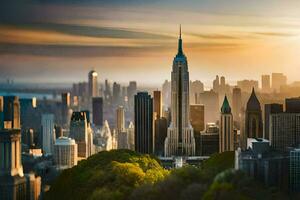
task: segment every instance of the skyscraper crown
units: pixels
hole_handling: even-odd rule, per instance
[[[181,29],[181,24],[180,26],[179,34],[178,47],[178,51],[176,57],[180,57],[184,56],[182,44]]]
[[[253,87],[251,95],[247,103],[247,111],[259,111],[261,110],[260,103],[255,93],[255,91]]]
[[[221,108],[221,113],[224,114],[230,114],[231,112],[231,108],[228,101],[226,94]]]

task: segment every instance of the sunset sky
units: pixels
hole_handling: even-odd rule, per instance
[[[131,80],[136,80],[140,83],[151,84],[160,84],[166,79],[170,79],[170,72],[173,58],[176,53],[179,24],[182,24],[183,34],[184,51],[188,59],[191,80],[199,79],[205,82],[212,80],[216,74],[223,75],[232,80],[245,79],[260,79],[260,74],[270,74],[274,72],[284,72],[288,77],[290,82],[299,80],[300,66],[300,0],[188,0],[51,0],[10,0],[0,4],[0,80],[10,78],[17,82],[73,82],[86,80],[88,71],[95,68],[102,82],[106,78],[117,81],[124,82]]]

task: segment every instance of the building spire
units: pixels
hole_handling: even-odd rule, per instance
[[[183,55],[182,45],[182,41],[181,34],[182,36],[181,31],[181,25],[180,23],[179,32],[179,38],[178,47],[178,51],[177,55],[181,55],[179,56]]]

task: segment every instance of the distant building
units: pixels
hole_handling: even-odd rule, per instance
[[[133,122],[130,122],[128,128],[127,127],[128,139],[129,149],[134,150],[135,148],[135,128]]]
[[[244,92],[250,93],[253,88],[257,91],[258,89],[258,81],[254,80],[240,80],[242,81],[237,81],[237,86]]]
[[[117,140],[118,138],[117,145],[118,149],[129,149],[128,138],[128,132],[124,130],[125,131],[118,132],[118,136]]]
[[[42,117],[41,121],[42,127],[42,145],[43,153],[46,154],[52,154],[53,150],[53,145],[55,141],[54,121],[54,114],[43,114]]]
[[[119,106],[116,110],[116,128],[117,134],[121,132],[125,132],[125,110],[123,106]]]
[[[280,90],[281,86],[285,86],[287,83],[287,77],[282,73],[272,73],[272,89],[276,92],[280,92]]]
[[[111,131],[108,123],[106,119],[104,122],[104,124],[100,132],[100,135],[95,134],[95,152],[106,151],[112,150],[113,148],[113,140]]]
[[[93,70],[88,73],[88,93],[90,98],[95,97],[99,96],[98,95],[98,75],[96,71]]]
[[[288,186],[288,156],[279,153],[271,150],[269,145],[269,141],[264,139],[254,139],[250,138],[252,139],[248,139],[247,150],[243,151],[239,148],[235,153],[235,169],[240,170],[244,172],[248,175],[264,183],[268,186],[273,186],[277,187],[282,190],[286,190]]]
[[[198,94],[202,93],[204,90],[204,85],[201,81],[197,80],[193,81],[190,81],[190,104],[196,104],[198,96]]]
[[[227,96],[225,96],[223,104],[221,108],[220,128],[219,141],[219,152],[232,151],[234,150],[234,138],[233,121],[233,117],[231,112],[231,108],[228,101]]]
[[[205,121],[205,125],[207,123],[215,123],[219,118],[219,94],[213,91],[204,91],[204,92],[199,94],[199,102],[195,102],[198,104],[200,104],[204,105],[205,109],[204,117]]]
[[[121,85],[116,82],[114,82],[113,85],[113,94],[112,99],[113,105],[118,106],[121,104]]]
[[[218,75],[216,75],[216,77],[213,81],[213,90],[215,93],[219,93],[220,85],[220,80]]]
[[[93,119],[93,124],[96,126],[100,126],[100,128],[103,124],[103,98],[101,97],[95,97],[92,99],[92,103]]]
[[[248,137],[249,138],[263,138],[263,127],[262,116],[262,112],[261,108],[260,103],[255,93],[254,88],[253,89],[251,95],[247,103],[246,111],[245,116],[245,132],[243,136],[243,147],[245,147],[245,143]]]
[[[69,108],[71,104],[71,102],[70,93],[66,92],[68,93],[63,93],[61,94],[62,102],[62,124],[64,125],[69,123]]]
[[[282,113],[283,111],[283,106],[282,104],[278,104],[272,103],[274,104],[265,104],[265,110],[264,114],[265,112],[264,123],[264,134],[263,138],[268,139],[269,141],[270,137],[269,138],[270,130],[270,116],[271,114]]]
[[[261,79],[262,78],[261,82],[262,80],[262,92],[267,93],[269,93],[271,90],[271,84],[270,75],[262,75]]]
[[[166,108],[170,107],[171,105],[171,82],[167,80],[166,79],[162,86],[162,95],[163,107]]]
[[[135,96],[135,149],[136,151],[142,153],[146,153],[150,154],[153,153],[154,149],[154,145],[153,124],[153,100],[150,95],[146,92],[138,92]]]
[[[41,177],[39,176],[37,176],[33,173],[28,173],[30,174],[25,174],[26,180],[26,192],[27,200],[39,200],[41,195]]]

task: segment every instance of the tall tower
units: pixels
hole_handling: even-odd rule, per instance
[[[219,152],[229,151],[233,151],[234,149],[234,140],[233,121],[233,117],[231,112],[231,108],[228,101],[227,96],[225,96],[221,109],[220,129],[218,130],[220,131],[219,136]]]
[[[42,123],[42,141],[43,153],[46,154],[52,154],[53,152],[53,146],[55,142],[54,122],[54,114],[42,114],[41,125]]]
[[[93,70],[89,72],[88,77],[88,83],[89,89],[88,87],[89,97],[97,97],[98,95],[98,73],[95,71]]]
[[[173,65],[171,75],[171,121],[170,125],[168,129],[167,137],[165,141],[165,156],[174,156],[178,155],[191,156],[195,154],[195,141],[194,136],[193,129],[190,122],[189,115],[190,111],[189,98],[189,76],[187,59],[183,52],[182,46],[181,31],[181,26],[180,28],[180,34],[178,44],[178,52],[173,61]]]

